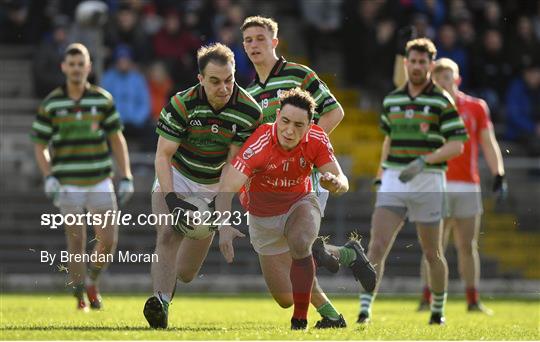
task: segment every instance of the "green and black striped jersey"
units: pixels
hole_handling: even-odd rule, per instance
[[[194,181],[201,184],[214,184],[219,182],[222,168],[225,164],[231,143],[240,147],[258,126],[262,119],[262,112],[260,107],[247,92],[236,84],[228,104],[218,111],[214,110],[208,102],[203,87],[198,83],[197,85],[178,93],[172,97],[169,103],[162,109],[156,131],[162,137],[180,144],[178,149],[173,157],[172,164],[181,174]]]
[[[83,186],[91,186],[112,175],[112,162],[106,137],[122,129],[122,124],[111,94],[98,86],[87,84],[82,97],[76,101],[68,97],[66,85],[56,88],[42,102],[32,126],[31,138],[33,142],[47,145],[51,143],[52,161],[52,174],[63,184]]]
[[[315,123],[323,115],[339,106],[337,101],[323,81],[319,79],[315,72],[306,66],[287,61],[281,56],[272,69],[264,84],[261,83],[257,75],[255,80],[245,89],[252,95],[262,108],[264,117],[263,123],[274,122],[276,118],[276,110],[280,107],[279,96],[281,91],[299,87],[310,92],[317,104],[316,112],[314,117]]]
[[[380,126],[383,132],[391,138],[391,144],[388,157],[383,163],[383,168],[401,168],[420,156],[433,152],[442,146],[447,141],[455,140],[466,141],[468,137],[464,124],[458,113],[454,103],[449,94],[434,84],[430,82],[418,96],[414,98],[409,95],[407,84],[395,90],[385,97],[383,103],[383,111],[380,117]],[[446,162],[436,164],[426,165],[426,170],[435,170],[442,171],[446,169]]]

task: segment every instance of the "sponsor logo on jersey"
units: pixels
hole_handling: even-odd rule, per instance
[[[166,114],[162,115],[164,120],[168,123],[171,121],[172,117],[172,116],[171,112],[167,112]]]
[[[391,107],[390,108],[390,112],[398,112],[400,111],[400,107],[398,106],[393,106]]]
[[[56,113],[57,116],[66,116],[68,114],[68,110],[66,109],[59,109],[61,110],[57,110]]]
[[[247,148],[244,152],[242,156],[244,160],[245,159],[246,160],[250,158],[254,155],[254,153],[253,149],[249,148]]]
[[[284,188],[292,187],[303,183],[309,180],[310,179],[302,176],[301,176],[295,179],[291,179],[286,177],[279,177],[263,176],[265,183],[275,188],[277,187]]]

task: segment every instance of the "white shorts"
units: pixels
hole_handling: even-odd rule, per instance
[[[117,210],[117,205],[112,178],[107,178],[92,186],[86,186],[64,185],[61,186],[59,192],[54,201],[55,206],[57,206],[62,214],[80,214],[85,212],[85,210],[96,213],[95,212],[110,210]]]
[[[178,194],[186,196],[194,194],[201,198],[202,198],[209,202],[214,198],[216,194],[219,189],[219,183],[213,184],[201,184],[193,181],[189,179],[183,175],[173,167],[171,167],[172,178],[173,182],[173,190]],[[158,180],[156,176],[152,189],[152,192],[160,192],[160,186]]]
[[[473,217],[483,212],[481,192],[480,185],[474,183],[449,181],[447,184],[447,204],[448,211],[446,217],[463,218],[468,218]]]
[[[419,174],[406,184],[397,179],[401,171],[392,169],[386,169],[383,173],[381,186],[377,193],[376,207],[403,208],[408,217],[411,222],[432,223],[439,221],[444,217],[446,180],[444,172],[423,172]]]
[[[288,212],[282,215],[266,217],[261,217],[249,214],[249,229],[250,241],[255,251],[261,255],[275,255],[287,252],[290,250],[285,236],[285,226],[288,219],[292,212],[299,206],[305,203],[310,205],[320,213],[319,203],[314,193],[310,193],[292,205]]]
[[[316,171],[314,171],[311,175],[312,186],[313,190],[312,190],[316,195],[319,202],[319,204],[321,211],[321,217],[324,217],[325,208],[329,197],[329,191],[321,186],[320,182],[319,180],[321,176],[320,172]]]

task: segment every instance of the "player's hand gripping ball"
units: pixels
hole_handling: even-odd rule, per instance
[[[204,200],[196,196],[191,196],[184,198],[180,198],[175,192],[171,192],[166,195],[165,199],[168,207],[174,218],[172,226],[175,231],[191,239],[198,240],[206,238],[212,234],[216,229],[217,227],[212,224],[214,219],[211,214],[211,210],[209,204]]]

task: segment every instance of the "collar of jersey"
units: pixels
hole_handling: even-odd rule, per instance
[[[256,74],[256,83],[264,89],[271,78],[277,76],[281,71],[287,62],[283,56],[280,56],[272,68],[271,71],[268,76],[264,83],[264,84],[260,82],[259,76],[260,75]]]
[[[405,84],[405,88],[404,90],[406,94],[411,100],[415,100],[418,97],[424,94],[426,94],[432,90],[434,86],[434,84],[431,78],[430,77],[429,81],[419,94],[415,97],[414,97],[410,95],[408,85],[409,81]]]
[[[63,92],[68,99],[74,101],[72,102],[76,103],[80,102],[87,94],[87,90],[88,91],[90,87],[90,83],[88,82],[85,84],[83,92],[80,98],[76,100],[69,97],[68,91],[67,88],[67,82],[64,82],[61,88]]]
[[[215,110],[208,101],[206,94],[204,90],[204,88],[199,82],[198,96],[202,103],[208,106],[212,112],[216,115],[220,114],[221,112],[237,103],[237,98],[239,90],[236,81],[233,88],[233,92],[227,104],[218,110]]]

